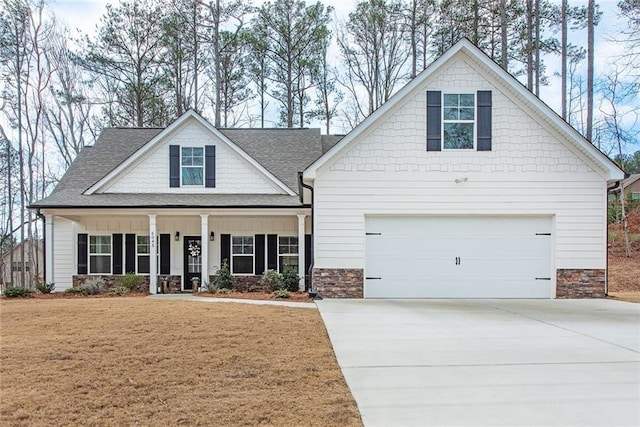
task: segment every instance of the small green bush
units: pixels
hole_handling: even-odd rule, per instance
[[[213,281],[213,285],[217,290],[226,289],[233,289],[235,282],[235,277],[231,275],[231,274],[227,260],[225,259],[222,264],[219,270],[216,271]]]
[[[24,287],[9,287],[4,290],[4,295],[9,298],[22,297],[30,297],[32,293],[33,292],[29,289]]]
[[[126,286],[124,286],[120,285],[112,289],[112,292],[120,296],[123,296],[128,294],[131,290]]]
[[[283,289],[286,289],[292,292],[298,291],[300,278],[293,268],[289,268],[282,273],[281,278],[283,285]]]
[[[272,269],[267,269],[269,270],[264,271],[261,279],[260,280],[261,285],[271,291],[275,291],[283,289],[283,284],[281,275],[276,271]]]
[[[83,286],[80,286],[76,287],[72,287],[65,290],[64,293],[69,294],[79,294],[86,295],[88,294],[87,289]]]
[[[283,299],[290,298],[290,296],[291,296],[289,291],[285,289],[280,289],[275,291],[271,294],[276,298],[280,298]]]
[[[43,294],[50,294],[55,289],[55,285],[53,282],[45,283],[39,282],[35,285],[37,290]]]
[[[96,295],[101,293],[104,289],[104,285],[105,283],[103,279],[95,278],[97,279],[89,279],[85,281],[83,286],[86,290],[86,293],[90,295]]]
[[[133,273],[129,272],[119,278],[118,282],[120,287],[126,287],[129,291],[133,291],[140,285],[141,281],[141,277]]]

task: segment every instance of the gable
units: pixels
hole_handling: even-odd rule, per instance
[[[307,168],[303,175],[305,179],[313,179],[323,171],[331,169],[341,156],[348,155],[355,146],[382,127],[388,138],[399,140],[398,144],[427,144],[426,99],[428,91],[452,90],[451,94],[461,94],[463,89],[479,95],[482,90],[497,91],[518,108],[514,111],[502,110],[507,113],[498,118],[492,106],[492,114],[498,121],[503,120],[503,124],[493,123],[488,129],[496,131],[496,125],[504,131],[509,131],[522,142],[535,144],[540,138],[524,130],[531,126],[534,133],[544,129],[558,147],[518,147],[511,154],[514,160],[518,157],[518,151],[522,149],[542,150],[566,148],[573,158],[568,169],[576,169],[581,163],[601,178],[610,181],[622,179],[623,173],[617,166],[514,78],[467,40],[463,39],[433,63],[354,129],[341,141]],[[377,149],[380,157],[376,164],[371,164],[363,159],[353,159],[357,165],[356,170],[387,170],[386,164],[393,160],[385,159],[386,155],[397,157],[407,153],[396,153],[395,147],[390,154]],[[436,163],[445,163],[453,156],[440,154]],[[413,108],[405,109],[404,114],[396,114],[409,103],[414,103]],[[409,159],[409,169],[422,170]],[[487,150],[486,141],[481,145],[472,147]],[[458,156],[472,155],[459,150]],[[436,82],[437,76],[444,76],[444,81]],[[476,113],[480,115],[480,102],[476,106]],[[514,122],[524,117],[523,123]],[[487,126],[482,126],[482,131],[487,132]],[[435,87],[438,83],[442,84],[441,88]],[[429,138],[434,136],[431,129]],[[522,160],[513,162],[518,165]],[[490,136],[483,133],[483,138]],[[525,113],[516,118],[520,112]]]
[[[562,138],[546,127],[520,103],[515,102],[496,81],[489,80],[465,55],[459,55],[446,66],[424,81],[388,115],[369,129],[367,133],[345,150],[344,154],[323,166],[322,170],[347,171],[479,172],[535,172],[542,173],[571,172],[603,174],[603,170],[592,162],[585,161],[562,142]],[[464,150],[427,151],[427,91],[439,91],[443,93],[463,93],[474,94],[478,91],[490,91],[492,95],[492,147],[490,151]]]
[[[185,120],[182,124],[165,135],[161,135],[159,140],[151,142],[153,147],[99,187],[98,193],[164,193],[197,194],[287,194],[287,191],[263,171],[259,169],[242,155],[239,149],[232,147],[229,140],[210,131],[198,120],[192,118]],[[170,187],[170,146],[176,146],[178,150],[184,148],[199,148],[204,153],[206,146],[215,146],[215,187],[210,188],[203,185]]]

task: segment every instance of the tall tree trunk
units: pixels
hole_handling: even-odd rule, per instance
[[[588,3],[587,28],[587,110],[586,137],[591,143],[593,134],[593,114],[594,70],[594,26],[595,0],[589,0]]]
[[[539,97],[540,87],[540,24],[540,0],[535,0],[535,40],[534,44],[535,54],[535,65],[534,69],[535,75],[535,95]]]
[[[562,101],[561,114],[563,119],[567,121],[567,37],[568,33],[567,24],[567,0],[562,0],[561,25],[561,66],[561,103]]]
[[[500,14],[501,36],[501,65],[504,70],[508,71],[508,36],[507,29],[506,6],[506,0],[500,0]]]
[[[533,93],[533,0],[527,0],[526,4],[527,24],[527,37],[526,50],[527,72],[527,88]]]
[[[213,30],[214,56],[215,78],[215,127],[218,128],[221,126],[221,108],[220,104],[221,100],[221,72],[220,55],[221,51],[219,30],[220,20],[220,0],[216,0]]]
[[[198,105],[198,77],[199,73],[198,68],[198,51],[199,47],[198,42],[198,19],[197,12],[198,0],[193,0],[193,20],[192,24],[193,26],[193,46],[194,51],[193,53],[194,93],[194,99],[192,107],[194,111],[199,112]]]

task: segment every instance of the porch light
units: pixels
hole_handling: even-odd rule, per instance
[[[214,241],[215,235],[213,231],[211,231],[210,234],[209,239],[210,241]]]
[[[178,231],[176,231],[175,236],[175,241],[179,241],[180,239],[180,232]]]

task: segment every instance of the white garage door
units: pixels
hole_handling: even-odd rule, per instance
[[[366,217],[366,255],[364,296],[369,298],[552,298],[551,263],[551,217],[401,217]]]

